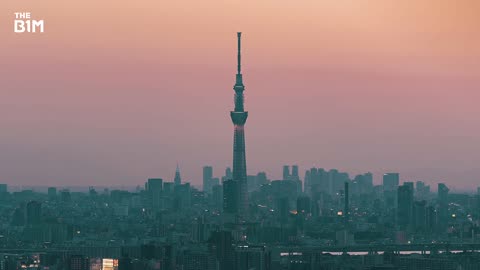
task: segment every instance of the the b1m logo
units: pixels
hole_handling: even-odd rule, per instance
[[[31,13],[29,12],[15,12],[14,28],[14,32],[17,33],[34,33],[38,32],[43,33],[44,31],[44,20],[35,20],[31,19]]]

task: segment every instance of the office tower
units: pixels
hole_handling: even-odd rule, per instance
[[[480,216],[480,187],[477,188],[476,203],[477,215]]]
[[[389,191],[396,191],[399,185],[399,174],[397,173],[385,173],[383,177],[383,184],[384,190]]]
[[[345,226],[348,226],[349,216],[349,182],[345,182],[344,187],[344,216]]]
[[[7,193],[8,189],[8,188],[7,184],[0,184],[0,194],[3,193]]]
[[[443,183],[439,183],[438,186],[438,196],[437,200],[438,210],[438,230],[443,231],[446,227],[448,223],[448,194],[449,190],[447,186]]]
[[[213,168],[210,166],[204,166],[203,169],[203,191],[207,193],[211,193],[212,182],[213,172]]]
[[[254,175],[248,175],[247,178],[247,185],[248,189],[247,187],[248,192],[251,192],[256,190],[257,188],[256,180],[256,176]]]
[[[415,196],[419,199],[423,200],[427,198],[429,196],[430,190],[430,186],[426,185],[423,181],[417,181],[416,184]]]
[[[298,165],[293,165],[292,167],[292,171],[291,176],[293,180],[299,180],[298,167]]]
[[[371,192],[373,189],[373,174],[370,172],[364,174],[364,186],[366,187],[367,191],[367,192]]]
[[[413,183],[411,184],[406,183],[398,188],[398,197],[397,220],[397,224],[400,228],[405,230],[409,228],[412,223],[413,201]]]
[[[233,174],[231,168],[229,167],[227,167],[225,171],[225,176],[227,179],[231,179],[233,178]]]
[[[222,183],[227,180],[229,180],[233,178],[232,172],[230,167],[227,167],[225,170],[225,174],[226,175],[222,176],[221,181]]]
[[[175,184],[175,181],[174,183],[170,182],[164,182],[163,185],[163,194],[165,195],[169,195],[173,194],[174,190],[174,185],[178,186],[179,185],[181,184]]]
[[[443,183],[439,183],[438,186],[438,203],[442,205],[448,205],[448,196],[449,188]]]
[[[234,111],[231,111],[231,118],[234,125],[234,134],[233,157],[233,180],[237,182],[238,196],[238,204],[235,212],[241,215],[245,215],[248,207],[247,176],[245,145],[245,138],[244,127],[249,113],[244,110],[244,95],[243,93],[245,88],[243,84],[243,80],[241,70],[241,33],[237,32],[238,44],[238,54],[237,59],[238,63],[237,67],[236,82],[233,88],[235,92],[235,106]]]
[[[174,179],[173,183],[174,181],[174,184],[178,186],[179,184],[180,186],[182,182],[180,172],[179,166],[177,163],[176,170]]]
[[[40,224],[41,222],[41,203],[36,201],[29,201],[31,202],[27,203],[26,212],[26,216],[27,224],[32,225]]]
[[[425,183],[422,181],[417,181],[416,184],[416,192],[418,192],[422,191],[425,187]]]
[[[354,181],[355,182],[356,182],[358,186],[357,190],[352,189],[352,194],[355,193],[364,194],[369,193],[373,191],[373,177],[372,173],[367,173],[363,174],[355,176]]]
[[[413,211],[413,223],[415,231],[420,232],[425,232],[427,227],[427,213],[426,202],[427,201],[423,200],[422,201],[418,201],[414,202]]]
[[[174,209],[178,211],[178,210],[187,209],[191,206],[191,200],[192,202],[191,195],[191,190],[190,183],[186,183],[176,186],[174,186],[174,200],[173,205],[174,203]]]
[[[409,186],[409,187],[412,191],[413,193],[415,191],[414,187],[414,183],[412,182],[404,182],[403,185]]]
[[[283,168],[283,175],[282,173],[283,177],[282,180],[289,180],[290,178],[290,169],[288,165],[284,165]]]
[[[312,196],[317,193],[331,194],[332,189],[333,190],[332,186],[333,184],[336,188],[335,192],[343,188],[343,184],[348,178],[348,174],[343,173],[339,173],[338,170],[332,170],[328,171],[328,172],[321,168],[312,168],[305,175],[305,192]]]
[[[149,179],[148,179],[146,187],[147,187],[147,193],[149,197],[150,202],[150,206],[154,209],[159,210],[162,208],[162,197],[163,183],[163,179],[159,178],[151,178]]]
[[[259,172],[256,177],[257,179],[256,178],[257,186],[259,187],[263,185],[268,183],[268,181],[267,176],[265,172]]]
[[[298,167],[297,165],[293,165],[292,167],[292,171],[290,173],[290,166],[286,165],[284,165],[283,168],[283,181],[293,181],[297,185],[296,190],[297,193],[301,193],[302,191],[302,183],[298,175]]]
[[[387,209],[391,209],[396,208],[397,200],[397,191],[399,183],[399,174],[397,173],[385,173],[383,177],[383,183],[384,195],[385,205]]]

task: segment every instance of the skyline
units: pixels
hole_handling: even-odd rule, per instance
[[[228,2],[204,1],[185,9],[183,4],[160,4],[147,0],[143,6],[133,3],[115,3],[115,10],[108,2],[94,5],[99,9],[92,11],[93,0],[73,4],[47,0],[40,3],[2,3],[0,26],[0,58],[5,59],[0,69],[0,127],[0,182],[10,184],[73,185],[83,180],[86,185],[123,185],[143,183],[149,177],[161,177],[168,181],[173,179],[178,160],[184,180],[200,185],[202,165],[213,165],[215,175],[223,174],[224,167],[231,166],[231,125],[228,113],[231,109],[231,81],[236,59],[232,33],[242,30],[246,36],[244,60],[248,83],[248,109],[256,116],[248,121],[248,174],[264,171],[273,179],[280,179],[282,164],[299,164],[301,177],[306,169],[313,167],[337,168],[354,174],[372,171],[377,184],[383,172],[398,171],[402,180],[420,180],[430,183],[442,182],[459,189],[476,189],[480,175],[480,125],[478,104],[480,80],[480,51],[478,2],[465,0],[450,4],[446,1],[419,1],[414,4],[355,1],[286,3]],[[18,36],[11,32],[9,15],[23,6],[28,6],[32,13],[46,20],[47,33],[35,36]],[[107,22],[104,12],[112,12]]]

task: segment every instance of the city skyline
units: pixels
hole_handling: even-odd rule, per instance
[[[249,175],[265,170],[271,179],[280,179],[283,164],[299,164],[302,179],[305,170],[312,167],[337,168],[355,174],[372,171],[377,184],[384,172],[399,172],[403,180],[412,181],[421,180],[431,184],[442,182],[459,189],[476,189],[480,173],[478,168],[480,139],[478,98],[480,46],[476,1],[457,1],[454,7],[446,1],[419,1],[414,4],[357,1],[353,3],[338,1],[291,3],[215,2],[192,3],[190,9],[175,3],[162,5],[150,1],[143,5],[116,3],[117,9],[111,10],[108,2],[96,5],[99,9],[91,11],[92,1],[48,8],[52,0],[28,4],[31,12],[43,17],[48,25],[46,34],[34,36],[15,36],[10,29],[0,28],[0,56],[2,60],[0,87],[0,123],[2,130],[0,137],[0,182],[21,185],[136,185],[153,176],[172,181],[177,160],[182,168],[182,178],[197,185],[202,182],[201,167],[212,164],[217,174],[231,164],[231,124],[227,114],[231,109],[231,77],[235,64],[232,34],[240,30],[248,35],[245,58],[245,71],[249,84],[248,108],[256,114],[249,122],[248,135]],[[4,2],[2,12],[10,14],[27,3]],[[67,22],[66,14],[81,14],[77,12],[89,14],[87,22],[79,15]],[[9,16],[0,16],[0,25],[10,25]],[[111,20],[105,20],[105,11],[112,12]],[[249,21],[239,14],[249,14]],[[122,16],[132,10],[136,11],[129,16]]]
[[[314,270],[461,270],[480,269],[480,78],[480,0],[312,0],[294,1],[215,0],[157,1],[27,1],[2,1],[0,8],[0,270]]]

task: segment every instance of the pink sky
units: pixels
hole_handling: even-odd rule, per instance
[[[312,166],[341,169],[353,173],[373,171],[377,182],[384,171],[399,171],[403,180],[424,180],[430,183],[443,182],[461,188],[477,187],[480,182],[480,27],[480,2],[473,0],[390,0],[220,1],[114,1],[4,0],[0,5],[0,182],[16,185],[141,185],[149,176],[173,180],[176,161],[180,163],[184,179],[200,185],[202,165],[213,165],[215,175],[220,176],[231,163],[233,132],[229,112],[233,107],[233,90],[236,55],[236,31],[243,31],[243,67],[246,90],[246,108],[250,114],[246,127],[247,162],[250,175],[264,169],[272,179],[280,178],[282,164],[298,164],[303,170]],[[46,34],[13,34],[13,12],[30,11],[34,19],[45,19]]]

